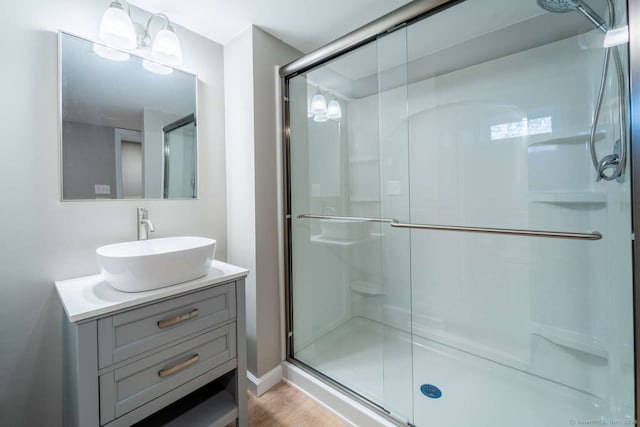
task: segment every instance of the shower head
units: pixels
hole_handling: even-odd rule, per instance
[[[538,5],[542,8],[550,12],[557,13],[563,13],[573,11],[577,11],[581,13],[599,29],[605,33],[607,32],[609,28],[604,19],[599,15],[585,3],[581,0],[537,0]]]
[[[548,11],[556,13],[563,13],[575,10],[577,5],[571,0],[537,0],[538,5],[542,8]]]

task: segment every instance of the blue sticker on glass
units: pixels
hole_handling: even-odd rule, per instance
[[[441,397],[442,393],[440,389],[434,385],[428,384],[424,384],[420,387],[420,391],[426,396],[433,399],[437,399]]]

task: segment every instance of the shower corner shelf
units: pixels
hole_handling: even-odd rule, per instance
[[[604,192],[549,192],[539,191],[537,192],[530,192],[529,199],[530,203],[566,204],[580,204],[603,205],[607,203],[607,194]]]
[[[350,287],[352,291],[362,294],[375,296],[376,295],[383,295],[381,284],[367,281],[359,280],[350,282]]]
[[[376,233],[371,233],[371,235],[365,239],[353,240],[344,240],[328,238],[321,234],[311,235],[311,242],[319,243],[329,245],[344,247],[348,247],[377,240],[384,235]]]
[[[579,134],[570,136],[553,138],[529,144],[529,147],[541,146],[548,145],[565,144],[586,143],[589,141],[590,135],[588,134]],[[602,139],[606,136],[606,132],[597,132],[595,136],[595,140],[598,141]]]
[[[586,334],[536,322],[532,322],[531,327],[531,334],[542,338],[558,346],[571,349],[605,359],[609,359],[609,352],[605,344],[597,338]]]

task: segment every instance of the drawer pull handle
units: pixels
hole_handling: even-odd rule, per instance
[[[165,328],[185,321],[198,316],[198,309],[194,309],[187,313],[168,319],[161,320],[156,323],[159,328]]]
[[[196,354],[187,360],[170,368],[163,369],[158,372],[158,375],[162,378],[169,376],[178,372],[198,362],[199,360],[199,354]]]

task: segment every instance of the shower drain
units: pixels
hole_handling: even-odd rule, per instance
[[[423,384],[420,388],[421,393],[426,396],[433,399],[437,399],[441,397],[442,396],[442,392],[437,386],[430,384]]]

